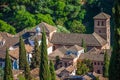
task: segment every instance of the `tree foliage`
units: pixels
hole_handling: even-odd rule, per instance
[[[86,64],[89,69],[89,72],[93,72],[93,65],[91,60],[87,59],[83,60],[83,63]]]
[[[1,66],[0,68],[0,80],[3,80],[4,74],[4,70]]]
[[[114,3],[115,1],[113,12],[114,16],[114,20],[115,24],[114,31],[115,35],[114,33],[114,45],[113,50],[110,61],[109,74],[109,80],[119,80],[120,78],[120,17],[119,19],[120,15],[120,0],[115,0]]]
[[[76,74],[79,75],[84,75],[89,71],[89,67],[88,69],[87,65],[80,61],[78,61],[77,65],[77,69]]]
[[[57,32],[68,33],[70,33],[70,31],[68,31],[65,27],[58,25],[57,26]]]
[[[39,44],[37,39],[35,37],[34,43],[35,47],[34,45],[34,51],[32,57],[33,55],[31,65],[32,68],[36,68],[39,67],[40,63],[40,49]]]
[[[52,61],[50,61],[50,70],[51,76],[51,80],[56,80],[56,76],[55,72],[54,65]]]
[[[106,51],[104,55],[104,62],[103,71],[103,75],[104,77],[108,77],[109,75],[108,76],[109,64],[109,60],[110,62],[109,57],[107,51]]]
[[[0,31],[3,32],[7,32],[13,34],[17,33],[16,32],[14,27],[6,23],[5,21],[1,20],[0,21]]]
[[[84,49],[85,53],[87,51],[87,47],[85,42],[83,38],[82,41],[81,45]]]
[[[86,30],[85,27],[80,21],[75,20],[71,23],[70,27],[70,31],[74,33],[85,33]]]
[[[42,38],[41,42],[42,40],[41,45],[41,51],[40,55],[41,53],[40,64],[40,70],[39,74],[40,80],[51,80],[51,76],[49,68],[48,59],[47,47],[46,40],[46,35],[43,27]]]
[[[8,50],[9,49],[6,49],[6,53],[5,62],[4,75],[4,80],[13,80],[12,65],[9,55]]]
[[[108,12],[106,13],[112,14],[112,12],[113,0],[77,0],[19,0],[15,1],[11,0],[1,0],[0,5],[1,9],[0,10],[0,17],[1,19],[9,24],[15,28],[17,32],[18,32],[25,28],[29,28],[33,27],[38,24],[42,21],[49,23],[47,24],[55,25],[59,25],[63,26],[69,30],[70,32],[81,33],[85,32],[90,33],[94,32],[93,31],[93,16],[94,16],[100,12],[103,7],[103,11]],[[84,27],[87,26],[86,28]]]
[[[14,18],[9,19],[14,23],[14,27],[18,30],[16,31],[20,31],[24,29],[25,28],[30,28],[35,26],[36,25],[36,21],[34,17],[34,15],[23,9],[16,11],[15,15],[13,16],[16,18],[12,19]]]
[[[27,60],[26,58],[26,62],[24,70],[24,75],[26,80],[31,80],[31,77],[32,79],[30,72],[30,68]]]
[[[19,68],[20,70],[24,70],[26,63],[26,53],[24,41],[23,42],[22,36],[20,36],[19,43]]]

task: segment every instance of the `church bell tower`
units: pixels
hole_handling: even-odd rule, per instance
[[[110,15],[107,14],[103,12],[100,13],[94,17],[94,32],[101,36],[101,37],[107,41],[107,49],[110,49]]]

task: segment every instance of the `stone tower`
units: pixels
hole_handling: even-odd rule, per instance
[[[94,17],[94,32],[101,36],[103,38],[107,41],[107,46],[106,44],[107,47],[105,48],[110,49],[110,15],[107,14],[103,12],[100,13]]]

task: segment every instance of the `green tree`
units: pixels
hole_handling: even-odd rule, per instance
[[[58,66],[60,62],[60,58],[61,57],[57,56],[55,58],[55,69],[57,69],[57,65]]]
[[[87,47],[85,42],[83,38],[82,41],[81,45],[84,49],[85,53],[87,51]]]
[[[71,23],[70,27],[70,31],[74,33],[85,33],[86,30],[85,27],[80,21],[75,20]]]
[[[31,80],[30,72],[30,68],[27,60],[26,53],[25,44],[22,38],[22,36],[20,36],[19,45],[19,68],[20,70],[24,70],[25,79],[27,80]]]
[[[89,70],[89,69],[86,64],[85,64],[82,62],[78,61],[77,65],[77,69],[76,74],[79,75],[85,75]]]
[[[4,80],[13,80],[13,79],[12,66],[11,61],[9,56],[8,49],[6,49],[6,53],[5,62],[4,75]]]
[[[58,25],[57,26],[57,32],[68,33],[70,33],[70,31],[68,31],[65,27]]]
[[[16,11],[16,12],[14,16],[14,20],[13,18],[9,19],[14,23],[14,25],[17,31],[20,31],[24,29],[25,28],[31,28],[35,26],[36,24],[35,16],[27,11],[25,10],[27,9],[23,9]]]
[[[18,78],[20,80],[26,80],[24,76],[23,75],[19,75]]]
[[[53,62],[50,60],[50,70],[51,76],[51,80],[56,80],[56,76],[54,66]]]
[[[14,27],[6,23],[5,21],[1,20],[0,21],[0,31],[5,32],[12,33],[10,34],[15,34],[16,32]]]
[[[26,63],[26,53],[24,41],[23,42],[22,36],[20,36],[19,43],[19,68],[20,70],[24,70]]]
[[[114,33],[114,45],[113,50],[110,61],[109,74],[109,80],[119,80],[120,78],[120,17],[119,19],[120,15],[120,0],[116,0],[113,2],[115,2],[113,10],[114,16],[114,20],[115,24],[114,31],[115,35]]]
[[[83,63],[86,64],[89,69],[90,72],[93,72],[93,65],[91,60],[87,59],[83,60]]]
[[[107,51],[106,51],[104,55],[104,62],[103,71],[103,75],[104,77],[108,77],[109,64],[109,60],[110,62],[109,57]]]
[[[39,44],[37,39],[35,37],[34,43],[35,47],[34,45],[34,51],[32,57],[33,55],[32,59],[31,66],[33,68],[39,67],[40,63],[40,49]]]
[[[30,68],[28,62],[26,58],[26,61],[24,62],[26,62],[24,70],[24,75],[26,80],[31,80]]]
[[[4,71],[2,67],[0,67],[0,80],[3,80],[4,75]]]
[[[41,58],[40,63],[41,61],[40,66],[40,73],[39,71],[40,80],[51,80],[50,71],[49,70],[48,57],[47,49],[46,38],[46,34],[44,30],[44,27],[43,29],[42,35],[42,39],[41,42],[42,40],[41,45],[41,56],[40,60]]]
[[[41,13],[35,15],[35,19],[37,19],[36,23],[39,24],[40,22],[44,22],[48,23],[52,25],[54,25],[54,23],[50,14],[39,14]]]

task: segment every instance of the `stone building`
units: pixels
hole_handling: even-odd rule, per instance
[[[94,19],[94,32],[91,34],[86,34],[70,33],[65,33],[67,34],[63,33],[54,33],[51,39],[51,43],[53,43],[53,47],[55,47],[52,49],[56,49],[62,46],[71,47],[69,46],[77,45],[81,46],[82,40],[82,38],[85,42],[88,50],[93,49],[91,48],[95,47],[99,49],[110,49],[110,16],[107,14],[103,12],[101,12],[101,13],[95,16]]]
[[[81,54],[78,60],[83,61],[84,60],[88,60],[92,61],[93,67],[93,72],[95,72],[99,74],[102,74],[103,72],[104,59],[104,55],[105,51],[107,51],[107,53],[110,59],[111,54],[111,50],[102,50],[98,49],[94,47],[95,48],[93,48],[87,52],[83,54]]]

